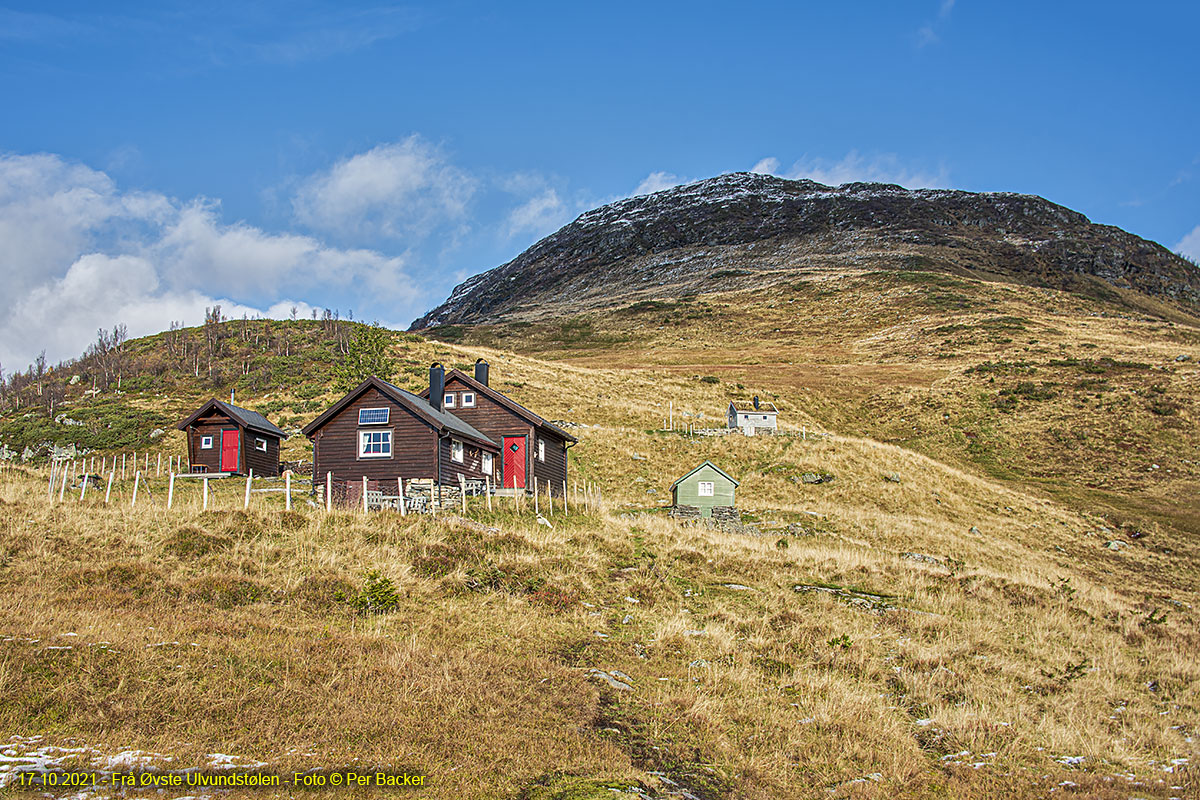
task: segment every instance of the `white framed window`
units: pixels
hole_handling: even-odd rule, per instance
[[[461,395],[461,408],[472,408],[476,406],[476,397],[474,392],[463,392]]]
[[[452,440],[451,445],[451,460],[458,463],[463,463],[464,459],[464,445],[462,441]]]
[[[214,437],[211,435],[206,435],[201,437],[200,445],[201,449],[212,449],[214,445]]]
[[[538,439],[537,444],[538,460],[544,463],[545,459],[545,443],[544,439]]]
[[[392,430],[370,430],[368,431],[359,431],[359,450],[358,454],[360,458],[390,458],[392,454]]]
[[[365,425],[384,424],[388,423],[390,415],[390,408],[384,407],[382,408],[363,408],[359,410],[359,425]]]
[[[454,408],[456,404],[455,402],[456,398],[455,393],[445,393],[444,398],[444,408]]]
[[[267,452],[267,440],[262,438],[255,438],[255,449],[260,452]]]
[[[710,481],[700,481],[698,484],[698,495],[702,497],[714,497],[714,482]]]
[[[486,452],[482,454],[482,462],[481,466],[482,472],[486,475],[493,475],[493,458],[492,454]]]

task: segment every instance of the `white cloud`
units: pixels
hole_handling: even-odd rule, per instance
[[[689,182],[688,180],[664,171],[656,171],[651,173],[636,187],[631,196],[637,196],[649,194],[671,188]]]
[[[852,150],[835,163],[825,159],[805,158],[794,163],[790,169],[781,170],[779,160],[773,157],[761,159],[751,170],[792,179],[809,179],[821,183],[835,186],[851,182],[871,182],[894,183],[910,188],[946,188],[949,184],[949,177],[944,166],[933,172],[906,166],[895,154],[878,154],[868,157]]]
[[[570,221],[571,211],[553,188],[546,188],[509,212],[507,223],[507,235],[511,237],[526,233],[532,234],[538,237],[551,233]]]
[[[1186,235],[1175,245],[1174,250],[1192,259],[1200,260],[1200,225],[1199,225]]]
[[[955,5],[955,0],[941,0],[935,19],[921,26],[916,33],[915,46],[920,49],[940,41],[939,29],[945,25]]]
[[[218,217],[219,203],[196,201],[184,205],[157,193],[121,192],[105,173],[46,154],[28,156],[0,155],[0,258],[6,290],[0,295],[0,362],[8,369],[23,368],[44,348],[51,362],[79,355],[100,328],[123,322],[134,336],[158,332],[174,320],[201,321],[205,307],[220,303],[227,315],[288,316],[292,304],[307,316],[312,307],[292,300],[294,293],[321,286],[354,286],[374,302],[410,304],[419,294],[407,273],[405,259],[370,250],[333,248],[309,236],[269,233],[245,223],[224,224]]]
[[[329,169],[305,180],[293,198],[293,209],[297,219],[309,228],[345,237],[418,237],[426,235],[439,225],[463,219],[478,182],[465,171],[449,163],[439,149],[414,135],[401,142],[381,145],[341,161]]]
[[[780,160],[774,157],[768,157],[760,160],[751,168],[750,172],[772,175],[778,175],[780,166]]]

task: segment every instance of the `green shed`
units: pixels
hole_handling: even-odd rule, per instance
[[[701,517],[711,517],[713,507],[735,507],[735,490],[739,482],[707,460],[675,481],[671,486],[673,504],[677,507],[688,506],[700,509]]]

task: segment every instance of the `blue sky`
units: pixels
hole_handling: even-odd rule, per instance
[[[401,328],[441,299],[463,278],[502,263],[583,211],[610,200],[728,171],[753,169],[832,183],[854,180],[1035,193],[1183,252],[1200,257],[1200,69],[1194,56],[1200,9],[1195,3],[978,3],[971,0],[893,3],[446,3],[407,5],[336,3],[5,3],[0,0],[0,264],[9,290],[0,302],[0,365],[21,369],[44,347],[52,361],[77,355],[101,327],[124,321],[135,335],[157,331],[176,319],[195,325],[214,301],[236,315],[330,307]]]

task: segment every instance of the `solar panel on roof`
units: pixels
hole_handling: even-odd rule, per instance
[[[389,414],[390,408],[364,408],[359,410],[359,425],[378,424],[386,424],[389,419]]]

